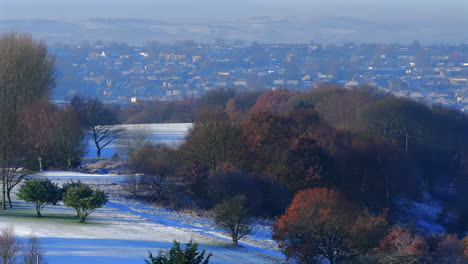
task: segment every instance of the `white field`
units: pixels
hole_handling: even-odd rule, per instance
[[[133,139],[131,137],[143,135],[148,142],[152,144],[160,144],[172,146],[179,146],[184,140],[188,131],[191,127],[193,123],[156,123],[154,124],[128,124],[115,126],[116,128],[123,129],[124,133],[120,136],[122,140]],[[120,151],[119,140],[118,140],[103,148],[102,157],[111,157],[114,153],[118,153],[121,155]],[[88,139],[86,158],[92,158],[96,157],[96,148],[92,140]]]
[[[96,210],[87,220],[87,224],[79,224],[74,216],[74,210],[60,205],[49,205],[44,208],[42,218],[37,218],[32,204],[14,199],[14,209],[0,212],[0,227],[14,225],[17,235],[24,238],[33,233],[38,236],[46,252],[46,259],[48,264],[79,263],[101,263],[124,264],[143,263],[150,250],[156,254],[160,249],[165,250],[171,248],[173,239],[185,243],[192,239],[208,252],[213,253],[212,263],[253,263],[257,264],[266,263],[283,263],[284,259],[281,253],[277,250],[275,243],[270,239],[270,227],[266,224],[255,224],[253,235],[247,237],[240,247],[232,246],[227,236],[212,225],[211,221],[207,218],[187,213],[180,213],[121,198],[119,188],[115,183],[124,180],[122,175],[97,175],[68,172],[46,172],[38,175],[62,183],[72,179],[94,184],[110,193],[110,200],[105,207]]]

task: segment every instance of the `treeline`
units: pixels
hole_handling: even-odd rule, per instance
[[[119,123],[124,124],[134,124],[157,123],[191,123],[194,119],[194,115],[193,110],[196,103],[196,99],[184,99],[186,100],[172,101],[161,101],[163,100],[141,102],[120,108],[115,108],[115,115]]]
[[[70,104],[80,115],[80,121],[84,124],[89,124],[89,120],[86,120],[86,108],[85,104],[93,103],[100,104],[100,117],[107,125],[128,124],[141,124],[164,123],[192,123],[195,117],[194,110],[199,103],[199,99],[192,98],[181,100],[176,100],[168,101],[164,100],[148,101],[144,101],[124,106],[112,103],[104,103],[97,99],[79,95],[76,95],[70,99]]]
[[[241,93],[223,90],[212,91],[200,99],[195,109],[195,122],[181,148],[168,150],[164,147],[154,147],[149,164],[138,164],[139,169],[161,161],[158,157],[158,151],[167,156],[167,151],[173,152],[171,162],[175,162],[167,176],[175,174],[183,180],[190,195],[197,200],[200,206],[210,207],[219,202],[240,194],[245,195],[253,212],[262,215],[279,215],[289,203],[292,195],[301,189],[324,187],[338,190],[373,212],[380,212],[386,208],[393,210],[399,198],[420,199],[425,192],[447,200],[447,210],[452,210],[460,216],[460,226],[454,228],[462,231],[466,222],[463,205],[454,202],[464,198],[463,186],[466,179],[468,139],[467,140],[468,124],[466,115],[440,106],[429,106],[413,101],[384,94],[367,86],[351,90],[329,85],[311,91],[295,92],[280,89],[276,91]],[[147,150],[141,149],[134,157],[144,157]],[[455,186],[459,191],[449,192],[449,186]],[[163,173],[153,173],[162,177]]]
[[[7,206],[12,207],[11,192],[31,171],[41,171],[45,169],[65,169],[70,170],[79,167],[86,148],[85,133],[89,133],[94,140],[99,154],[100,150],[114,140],[118,132],[111,126],[114,122],[111,112],[102,103],[96,100],[74,100],[70,106],[64,107],[55,107],[48,98],[55,85],[54,65],[55,61],[54,57],[48,54],[46,45],[42,42],[33,40],[29,34],[20,34],[14,33],[0,35],[0,176],[2,199],[2,209],[6,210]]]
[[[103,105],[108,116],[113,118],[111,124],[140,124],[163,123],[192,123],[196,118],[196,110],[202,108],[208,108],[213,104],[217,104],[220,102],[228,103],[226,102],[237,93],[233,90],[226,90],[222,93],[208,93],[200,98],[189,98],[181,100],[169,100],[143,101],[125,106],[121,106],[113,103]],[[257,97],[265,91],[259,91],[246,92],[236,95],[244,98],[241,100],[254,104]],[[72,105],[76,105],[80,103],[93,100],[98,101],[94,99],[83,96],[75,96],[70,100]],[[236,107],[249,107],[252,105],[238,105]],[[230,105],[229,107],[234,107],[234,105]]]

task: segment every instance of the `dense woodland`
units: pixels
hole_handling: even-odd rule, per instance
[[[135,171],[145,173],[141,180],[144,192],[134,189],[134,194],[167,201],[176,206],[195,206],[208,209],[227,200],[242,196],[250,213],[257,216],[279,217],[274,227],[274,238],[288,257],[301,263],[315,263],[324,257],[331,263],[345,263],[358,260],[364,263],[464,263],[462,245],[456,234],[463,237],[468,227],[468,208],[465,203],[468,166],[468,117],[463,113],[437,105],[430,105],[382,93],[370,87],[346,89],[331,84],[310,91],[296,92],[280,89],[274,91],[237,93],[230,90],[218,90],[210,92],[194,104],[194,124],[183,145],[176,149],[158,146],[146,146],[130,155],[129,163]],[[442,201],[443,207],[439,215],[447,231],[456,235],[428,234],[415,223],[417,219],[401,219],[400,200],[426,201],[427,199]],[[450,216],[453,221],[444,221]]]
[[[276,219],[273,237],[290,260],[302,263],[318,263],[326,259],[331,263],[465,263],[468,252],[468,237],[461,241],[456,237],[465,237],[468,224],[467,186],[468,182],[468,116],[452,109],[391,96],[370,87],[346,89],[329,84],[310,91],[297,92],[281,89],[262,91],[237,92],[230,90],[213,90],[201,98],[174,102],[156,102],[122,108],[104,104],[94,99],[74,98],[69,106],[57,107],[49,103],[48,96],[54,86],[53,61],[43,44],[33,41],[30,36],[13,33],[0,37],[0,112],[1,126],[0,157],[4,210],[12,188],[20,183],[27,171],[57,168],[76,169],[82,160],[85,133],[93,137],[99,151],[119,136],[111,125],[121,123],[194,121],[184,144],[177,148],[147,145],[143,141],[128,153],[126,163],[131,171],[142,174],[129,177],[125,187],[132,197],[165,203],[175,207],[196,207],[225,213],[226,203],[233,202],[239,213]],[[411,222],[401,222],[399,202],[403,199],[422,201],[428,197],[442,202],[444,207],[440,214],[441,218],[450,216],[454,221],[444,221],[446,230],[453,235],[424,233]]]

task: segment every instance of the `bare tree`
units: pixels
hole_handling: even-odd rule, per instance
[[[53,146],[57,155],[60,160],[66,164],[68,170],[71,170],[74,165],[80,162],[85,150],[85,146],[83,140],[83,133],[78,120],[75,113],[72,109],[66,109],[64,110],[58,111],[55,113],[56,119],[54,126],[53,142]]]
[[[5,176],[6,188],[6,195],[8,200],[9,208],[13,208],[11,196],[11,192],[15,186],[16,187],[24,179],[28,171],[26,168],[20,167],[16,163],[15,166],[10,166],[10,168],[1,168],[0,170],[0,174]]]
[[[87,129],[97,149],[97,157],[101,158],[102,150],[117,139],[122,134],[123,130],[114,126],[116,122],[116,115],[100,101],[96,99],[83,101],[81,98],[73,98],[72,106],[80,117],[81,125]]]
[[[23,106],[42,98],[47,98],[55,84],[54,67],[55,59],[48,54],[47,48],[44,42],[38,42],[32,39],[31,35],[27,34],[19,34],[15,32],[11,33],[0,35],[0,104],[6,105],[9,110],[15,113],[19,112]]]
[[[16,259],[17,254],[18,254],[21,247],[20,243],[18,241],[15,234],[14,227],[12,226],[8,226],[0,229],[0,260],[2,264],[14,264]]]
[[[20,132],[24,141],[31,149],[38,162],[39,170],[43,171],[43,161],[45,157],[51,149],[50,143],[52,134],[53,116],[54,109],[48,101],[45,100],[41,100],[25,107],[20,114],[19,120]]]
[[[131,129],[127,128],[123,129],[121,136],[118,140],[117,144],[118,144],[121,151],[128,157],[133,153],[134,153],[139,149],[146,145],[150,145],[150,140],[149,142],[148,136],[150,133],[149,128],[141,125],[138,125]]]
[[[26,163],[22,152],[26,146],[22,139],[21,135],[19,135],[16,118],[7,111],[4,107],[0,106],[0,119],[2,123],[0,123],[0,138],[2,139],[0,142],[0,180],[2,184],[2,209],[6,210],[7,198],[10,209],[12,207],[12,203],[10,194],[12,189],[22,181],[26,173],[24,166]]]
[[[28,264],[44,264],[45,262],[45,253],[41,246],[38,238],[35,234],[31,234],[29,238],[28,244],[24,245],[23,250],[23,262],[21,263]]]
[[[110,125],[97,125],[91,127],[91,131],[93,139],[94,142],[97,150],[97,157],[100,158],[102,153],[102,149],[104,148],[113,142],[120,136],[121,132],[121,130]]]
[[[208,166],[210,169],[215,170],[223,165],[223,163],[236,163],[240,158],[244,152],[244,147],[242,135],[240,127],[236,121],[231,121],[223,111],[205,111],[200,113],[198,118],[189,132],[185,142],[182,146],[182,150],[189,160],[199,161]]]
[[[8,110],[5,105],[0,105],[0,139],[0,168],[2,187],[2,209],[5,210],[6,208],[7,185],[10,169],[11,163],[15,156],[15,145],[17,141],[15,135],[15,126],[16,120],[12,114]]]
[[[34,41],[30,35],[26,34],[19,34],[11,33],[0,35],[0,138],[2,139],[0,143],[0,167],[3,168],[1,177],[2,185],[2,209],[6,209],[7,178],[11,171],[9,167],[11,163],[17,163],[14,159],[15,153],[18,149],[17,130],[17,124],[18,114],[24,106],[42,98],[47,98],[55,84],[55,78],[53,73],[55,60],[48,53],[46,45],[42,42]]]
[[[130,174],[132,175],[125,176],[125,181],[122,187],[123,190],[129,192],[135,199],[139,193],[141,189],[141,175],[137,174]]]

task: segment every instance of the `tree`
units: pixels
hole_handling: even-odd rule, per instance
[[[44,264],[45,262],[45,253],[42,248],[39,241],[38,237],[34,234],[32,234],[29,238],[27,244],[23,246],[23,262],[21,263],[28,264]]]
[[[466,258],[467,257],[468,259],[468,234],[462,239],[461,244],[462,242],[463,252]]]
[[[25,144],[30,147],[38,163],[39,172],[43,170],[43,161],[46,155],[50,154],[54,121],[54,107],[46,100],[40,100],[32,104],[25,106],[20,114],[19,121],[19,131],[21,134]]]
[[[53,71],[55,59],[48,54],[46,45],[42,42],[34,41],[30,35],[26,34],[18,34],[13,32],[0,36],[0,121],[0,132],[2,140],[0,143],[0,167],[4,169],[9,168],[11,163],[18,163],[18,161],[23,161],[16,153],[18,146],[17,135],[16,131],[17,125],[18,114],[24,106],[42,98],[47,98],[55,84]],[[2,209],[6,209],[6,199],[8,175],[1,174],[2,188]]]
[[[48,97],[55,84],[54,67],[55,61],[54,57],[49,55],[46,46],[44,42],[38,42],[32,39],[31,35],[12,32],[0,36],[0,104],[5,105],[7,109],[15,113],[19,113],[22,107],[39,99]]]
[[[468,260],[468,256],[465,255],[464,252],[463,242],[459,240],[456,235],[448,235],[442,234],[436,250],[433,253],[433,260],[437,263],[455,263],[453,264],[462,263],[466,263]]]
[[[138,183],[141,187],[142,194],[146,194],[151,198],[161,199],[162,189],[167,180],[167,178],[175,173],[177,161],[176,151],[166,146],[158,146],[148,145],[143,147],[130,156],[128,162],[131,169],[134,173],[142,173],[143,175],[139,176]]]
[[[85,146],[83,140],[83,133],[75,113],[72,109],[66,109],[55,112],[55,122],[53,131],[53,141],[52,143],[57,159],[63,163],[64,163],[68,170],[71,170],[73,166],[80,162],[85,150]]]
[[[259,175],[266,175],[276,182],[280,182],[281,177],[285,174],[288,166],[286,162],[287,158],[287,152],[294,134],[291,129],[294,126],[289,118],[274,112],[255,111],[251,111],[242,124],[242,131],[245,138],[245,143],[249,149],[248,156],[246,162],[253,172]]]
[[[208,264],[210,259],[212,255],[210,252],[205,258],[205,249],[200,252],[198,250],[198,244],[191,241],[187,243],[185,249],[182,249],[180,243],[175,240],[171,249],[167,253],[159,252],[158,256],[153,256],[151,252],[149,254],[149,260],[145,260],[145,263],[150,264]]]
[[[273,239],[277,241],[281,250],[285,253],[288,259],[304,263],[315,263],[324,257],[331,264],[344,263],[352,259],[359,253],[368,251],[372,245],[376,245],[380,239],[384,235],[386,223],[383,218],[375,218],[367,214],[360,213],[356,205],[348,200],[339,192],[324,188],[300,190],[295,196],[290,206],[273,227]],[[367,226],[358,226],[370,222],[375,223]],[[368,235],[358,234],[364,231]],[[372,235],[368,234],[376,232]]]
[[[306,188],[322,186],[331,186],[333,182],[331,175],[331,155],[318,144],[317,140],[309,136],[302,136],[293,140],[290,147],[287,152],[287,156],[286,161],[289,165],[285,174],[282,180],[283,184],[293,191],[295,191]]]
[[[103,149],[117,139],[124,130],[117,128],[113,125],[115,121],[114,119],[116,118],[111,111],[106,108],[101,101],[96,99],[85,102],[86,120],[87,123],[85,125],[90,132],[92,138],[97,150],[97,157],[100,158]]]
[[[7,184],[11,171],[10,166],[11,168],[12,163],[18,164],[16,161],[17,153],[14,147],[17,143],[17,139],[15,136],[16,129],[15,131],[16,121],[14,115],[9,112],[5,105],[0,105],[0,118],[1,122],[0,129],[0,138],[3,140],[0,140],[0,161],[2,189],[2,209],[5,210],[6,209],[7,195]]]
[[[228,232],[234,244],[238,246],[238,241],[242,238],[251,233],[250,221],[249,212],[245,206],[245,202],[246,198],[243,196],[237,196],[219,204],[215,206],[214,211],[216,224]]]
[[[226,104],[225,111],[228,117],[232,120],[241,120],[245,117],[248,112],[255,104],[257,100],[263,93],[263,91],[251,91],[247,92],[243,92],[238,94],[234,97],[228,100]]]
[[[129,157],[141,148],[147,145],[150,145],[149,134],[150,136],[150,131],[148,127],[142,126],[136,126],[136,128],[131,130],[125,129],[120,136],[117,143],[120,147],[121,152],[127,157]]]
[[[4,179],[6,183],[6,195],[8,200],[9,208],[13,208],[11,196],[11,192],[18,184],[22,182],[28,171],[28,170],[24,168],[20,168],[18,163],[9,163],[13,165],[11,165],[7,168],[0,168],[0,172],[4,177]]]
[[[34,203],[36,210],[37,216],[41,218],[41,211],[45,205],[49,204],[53,204],[57,203],[59,196],[60,189],[57,185],[53,183],[48,179],[30,179],[20,186],[19,191],[18,197],[26,202],[30,202]]]
[[[215,110],[217,111],[204,112],[200,113],[198,117],[190,131],[182,148],[187,157],[191,161],[198,161],[204,164],[214,171],[224,163],[227,162],[237,164],[243,152],[242,132],[237,122],[231,121],[223,111]]]
[[[276,112],[280,110],[283,106],[289,99],[289,98],[295,94],[291,91],[286,89],[278,89],[276,90],[268,91],[266,92],[258,98],[255,104],[252,108],[252,110],[257,111],[271,111]]]
[[[63,196],[64,202],[67,207],[74,208],[77,212],[79,219],[79,223],[85,223],[86,218],[96,209],[102,207],[107,201],[107,195],[103,191],[99,190],[94,190],[85,184],[81,183],[71,187],[69,187]]]
[[[136,198],[138,195],[140,191],[142,186],[141,179],[141,175],[136,174],[133,174],[125,176],[125,181],[123,185],[122,186],[123,190],[126,191],[131,194],[133,198]]]
[[[426,126],[432,123],[428,121],[432,118],[429,109],[425,105],[406,99],[391,97],[387,97],[379,101],[369,105],[362,110],[361,119],[366,122],[370,130],[379,134],[390,141],[394,145],[408,152],[411,145],[421,142],[424,138],[425,128],[430,128]]]
[[[13,226],[8,226],[0,229],[0,259],[2,264],[11,264],[15,263],[16,257],[19,251],[21,246],[19,242],[17,240]]]

